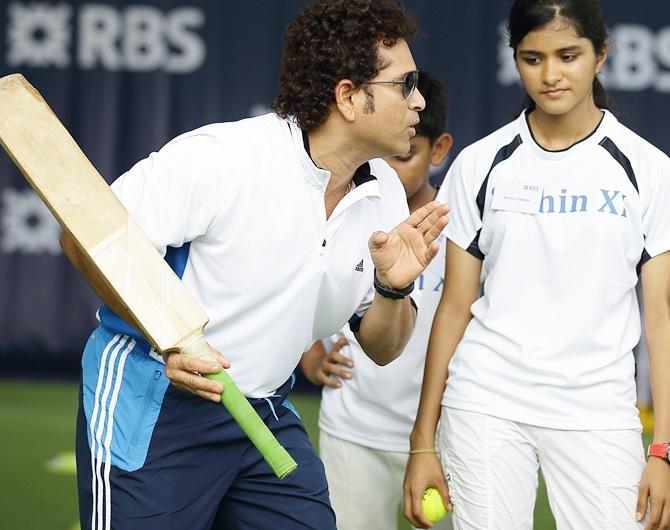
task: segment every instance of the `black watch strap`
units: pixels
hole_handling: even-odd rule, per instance
[[[397,300],[403,299],[411,293],[414,289],[414,282],[411,282],[409,285],[402,289],[396,289],[385,285],[379,282],[375,268],[374,275],[374,287],[377,292],[382,296],[386,298]]]

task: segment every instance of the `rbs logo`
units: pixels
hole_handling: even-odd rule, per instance
[[[665,28],[656,33],[644,26],[630,24],[613,27],[613,50],[612,57],[605,69],[603,79],[606,85],[618,90],[629,91],[636,91],[648,89],[654,89],[660,92],[670,92],[670,27]]]
[[[119,8],[103,4],[83,4],[75,14],[71,5],[63,4],[48,4],[42,3],[26,4],[15,2],[9,4],[7,11],[7,42],[6,63],[11,66],[44,67],[57,67],[64,68],[75,62],[78,67],[85,69],[101,68],[109,70],[145,71],[162,70],[171,73],[187,73],[198,69],[204,61],[206,54],[205,43],[196,30],[203,25],[205,18],[202,10],[192,7],[175,8],[166,12],[152,6],[142,5],[131,5]],[[77,43],[74,50],[71,42]]]
[[[670,93],[670,27],[663,28],[656,33],[646,26],[635,24],[620,24],[610,28],[610,50],[609,57],[601,76],[602,81],[607,88],[623,91],[634,91],[653,90],[664,93]],[[499,65],[497,77],[500,84],[507,86],[520,82],[511,51],[507,44],[507,38],[502,23],[498,48],[498,59]]]

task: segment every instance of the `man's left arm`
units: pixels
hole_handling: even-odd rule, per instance
[[[437,253],[439,246],[436,240],[446,225],[448,208],[440,202],[432,201],[416,211],[405,220],[388,233],[379,231],[374,233],[370,239],[369,246],[375,269],[375,284],[376,292],[372,303],[363,317],[356,338],[367,355],[376,363],[380,365],[388,364],[402,352],[412,332],[416,316],[416,311],[406,293]]]
[[[361,321],[360,328],[356,336],[359,343],[368,356],[378,365],[386,365],[400,355],[404,349],[412,333],[416,317],[416,308],[411,304],[409,296],[400,300],[387,299],[377,292],[372,303]]]

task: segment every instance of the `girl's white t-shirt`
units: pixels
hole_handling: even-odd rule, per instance
[[[550,428],[584,430],[639,428],[634,376],[635,364],[632,350],[640,339],[640,317],[635,289],[641,263],[670,249],[670,160],[662,152],[618,122],[612,114],[606,111],[600,124],[590,136],[561,152],[547,152],[536,143],[528,126],[526,114],[462,151],[448,172],[450,214],[446,237],[482,260],[481,296],[471,307],[473,316],[451,361],[442,405]]]

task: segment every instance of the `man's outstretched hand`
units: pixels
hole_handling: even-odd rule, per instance
[[[416,211],[403,222],[387,233],[380,231],[373,233],[369,241],[369,246],[379,282],[386,286],[396,289],[403,289],[418,278],[423,271],[438,252],[439,246],[436,240],[447,224],[447,215],[449,208],[444,204],[437,201],[432,201]]]

